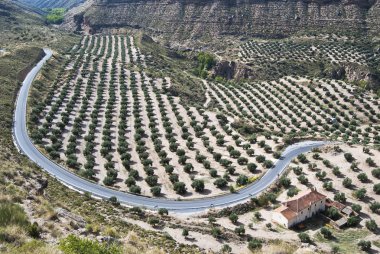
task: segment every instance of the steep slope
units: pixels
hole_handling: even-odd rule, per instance
[[[104,29],[126,27],[143,28],[155,33],[169,35],[174,39],[197,38],[206,34],[211,37],[218,35],[235,35],[280,37],[302,31],[317,31],[354,33],[361,31],[366,31],[368,27],[379,30],[377,25],[379,18],[373,8],[378,8],[379,0],[290,0],[286,1],[280,0],[212,0],[208,1],[202,0],[165,0],[161,1],[147,0],[96,0],[84,15],[84,23],[90,28],[90,32],[96,33]],[[368,12],[373,13],[370,20],[367,25],[367,18]]]
[[[64,8],[69,9],[74,7],[84,2],[86,0],[18,0],[21,2],[27,5],[39,8],[41,9],[46,8]]]

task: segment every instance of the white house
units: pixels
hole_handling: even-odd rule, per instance
[[[289,228],[311,217],[317,213],[325,210],[326,200],[326,196],[316,191],[316,189],[310,189],[300,193],[296,196],[291,199],[285,202],[273,212],[272,219],[275,222],[287,228]]]

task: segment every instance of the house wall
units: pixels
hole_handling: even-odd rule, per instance
[[[310,207],[306,208],[300,212],[299,211],[298,215],[295,220],[291,223],[289,223],[289,227],[291,227],[306,220],[307,219],[312,217],[319,212],[325,210],[326,199],[324,199],[322,200],[312,204]]]
[[[287,218],[282,215],[282,214],[278,212],[274,212],[272,216],[272,220],[276,223],[287,228],[289,228],[289,222]]]
[[[275,222],[284,227],[289,228],[293,226],[306,220],[307,219],[312,217],[319,212],[324,211],[326,206],[326,199],[322,200],[312,204],[311,206],[301,211],[293,220],[289,220],[285,217],[279,212],[273,212],[272,219]]]

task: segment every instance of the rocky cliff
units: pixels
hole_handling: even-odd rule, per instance
[[[177,39],[195,38],[207,36],[212,39],[214,36],[223,35],[261,36],[282,37],[301,30],[333,32],[337,31],[351,33],[363,31],[379,32],[380,8],[380,0],[164,0],[160,1],[154,0],[95,0],[93,5],[83,14],[83,20],[89,31],[94,33],[112,28],[120,28],[125,27],[142,28],[153,33],[167,35]]]

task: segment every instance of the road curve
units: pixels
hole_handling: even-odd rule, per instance
[[[286,148],[282,155],[281,159],[276,162],[274,167],[269,170],[261,179],[237,192],[218,196],[191,200],[175,200],[160,198],[153,198],[126,193],[105,187],[89,181],[78,176],[52,161],[40,152],[32,143],[28,135],[26,124],[26,113],[28,93],[34,79],[44,64],[52,55],[51,49],[44,49],[46,55],[29,73],[26,77],[20,90],[16,103],[13,132],[15,142],[19,150],[58,180],[67,186],[81,192],[88,192],[97,197],[107,199],[114,196],[123,204],[143,207],[154,210],[160,208],[166,208],[169,210],[183,213],[203,211],[212,208],[218,208],[235,205],[243,202],[261,193],[279,177],[293,158],[302,153],[308,152],[327,143],[323,141],[309,141],[297,143]]]

